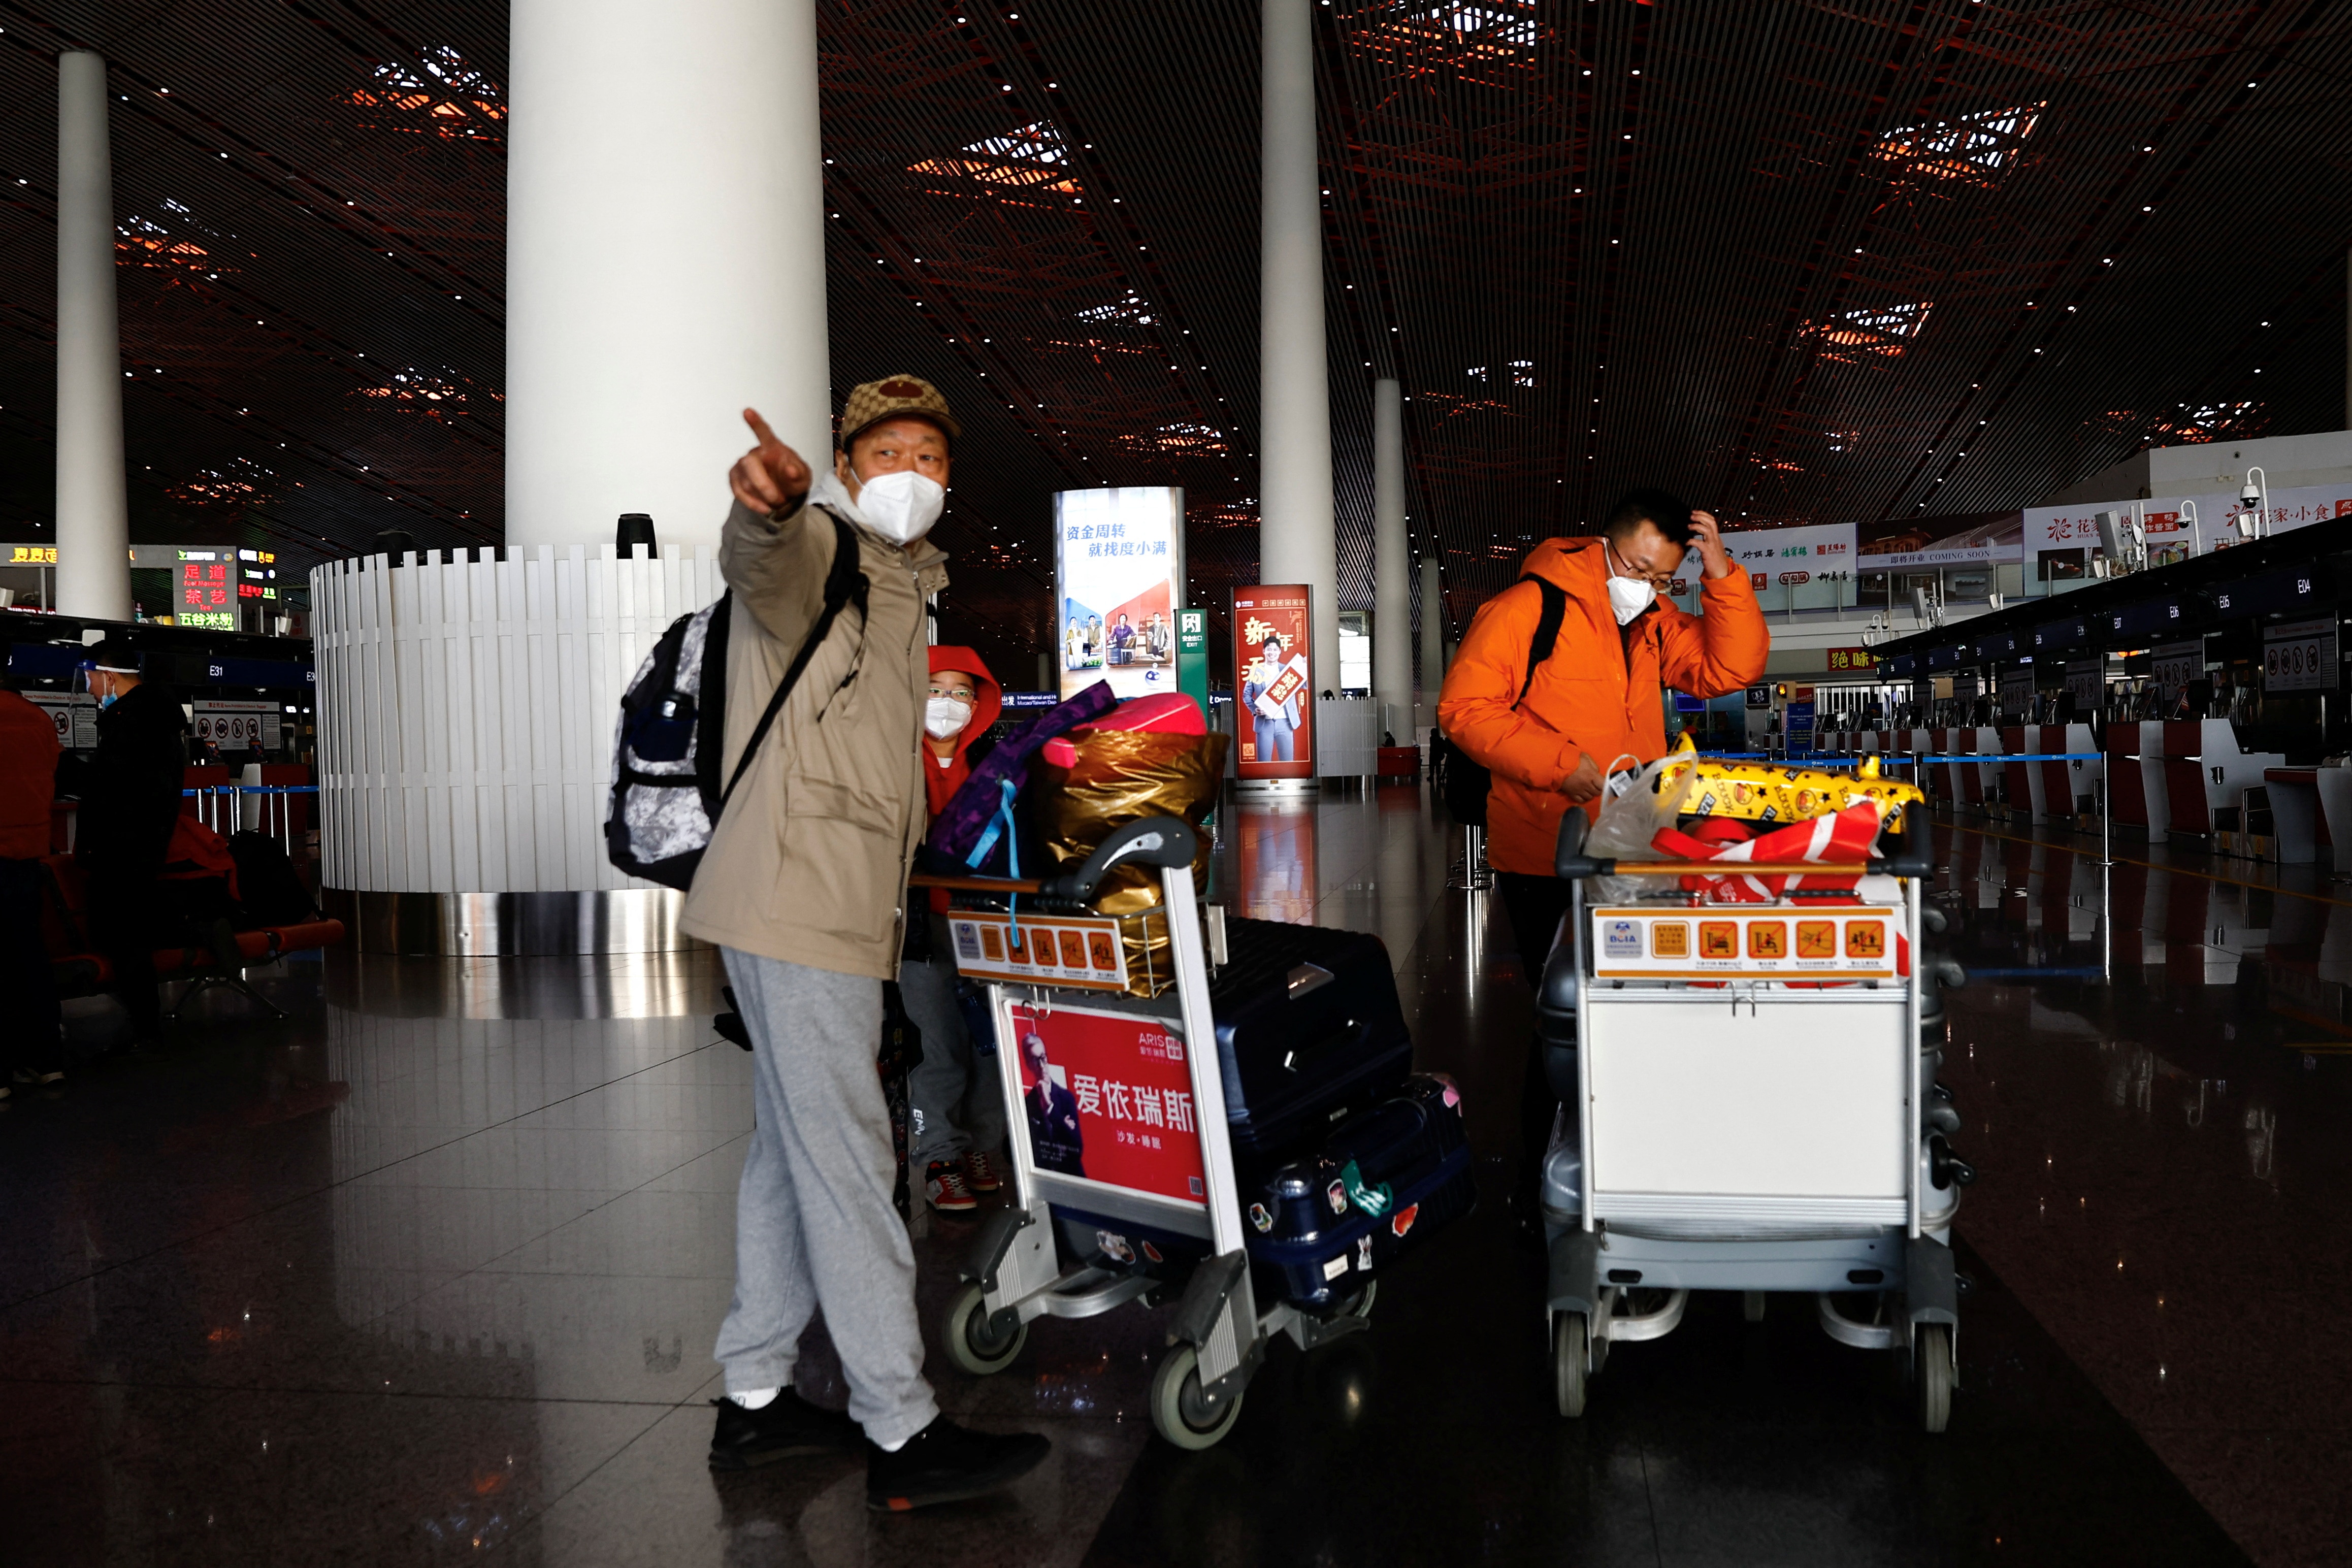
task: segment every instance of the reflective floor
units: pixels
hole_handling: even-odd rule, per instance
[[[855,1460],[817,1460],[715,1479],[702,1464],[718,1380],[709,1346],[730,1294],[733,1194],[749,1120],[747,1058],[709,1031],[718,971],[708,954],[590,963],[312,957],[254,975],[291,1016],[260,1023],[222,994],[200,1002],[172,1051],[89,1065],[64,1089],[0,1110],[0,1560],[35,1563],[2341,1563],[2352,1559],[2352,1354],[2340,1321],[2352,1170],[2352,888],[2124,840],[2103,885],[2095,842],[1975,822],[1944,828],[1938,889],[1979,981],[1955,997],[1951,1083],[1967,1121],[1958,1146],[1981,1170],[1958,1227],[1969,1275],[1951,1430],[1920,1436],[1890,1358],[1832,1343],[1801,1298],[1774,1298],[1761,1325],[1704,1296],[1674,1335],[1615,1349],[1582,1423],[1558,1419],[1546,1384],[1538,1258],[1512,1246],[1499,1213],[1530,1000],[1492,895],[1448,890],[1449,835],[1409,786],[1289,809],[1226,807],[1215,896],[1244,913],[1378,931],[1396,961],[1421,1062],[1462,1082],[1482,1167],[1482,1208],[1384,1280],[1372,1331],[1306,1356],[1278,1345],[1221,1448],[1189,1456],[1151,1438],[1141,1405],[1164,1318],[1135,1308],[1086,1322],[1040,1321],[1013,1370],[983,1383],[930,1359],[944,1406],[979,1425],[1048,1430],[1055,1456],[1009,1495],[914,1518],[868,1516]],[[928,1331],[978,1223],[931,1215],[919,1242]],[[813,1343],[803,1384],[821,1403],[844,1397],[828,1352]]]

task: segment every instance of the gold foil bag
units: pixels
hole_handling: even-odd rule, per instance
[[[1083,859],[1116,828],[1149,816],[1178,816],[1198,828],[1217,802],[1230,736],[1095,730],[1072,735],[1078,759],[1067,771],[1043,764],[1035,820],[1056,865]],[[1093,907],[1100,915],[1119,916],[1132,994],[1150,997],[1174,981],[1165,914],[1160,911],[1162,898],[1157,868],[1122,865],[1105,877]],[[1206,889],[1212,837],[1202,830],[1192,868],[1196,890]]]

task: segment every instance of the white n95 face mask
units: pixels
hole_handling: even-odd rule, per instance
[[[1621,626],[1628,624],[1649,607],[1655,601],[1656,590],[1647,580],[1612,576],[1606,584],[1614,618]]]
[[[856,506],[868,524],[884,536],[903,546],[921,538],[943,513],[945,489],[938,482],[910,469],[883,474],[865,483],[856,496]]]
[[[928,733],[938,739],[946,740],[961,731],[970,721],[971,708],[956,699],[946,697],[931,697],[926,704],[924,727]]]

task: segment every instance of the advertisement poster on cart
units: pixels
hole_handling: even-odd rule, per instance
[[[1065,699],[1106,679],[1120,700],[1177,689],[1176,611],[1184,600],[1183,491],[1174,487],[1129,487],[1063,491],[1055,493],[1060,693]]]
[[[1205,1206],[1204,1175],[1185,1045],[1160,1018],[1062,1006],[1045,1009],[1013,1002],[1006,1006],[1010,1037],[1016,1043],[1024,1115],[1020,1127],[1035,1169]]]
[[[1234,668],[1240,686],[1236,709],[1237,775],[1241,780],[1313,777],[1313,729],[1317,689],[1312,665],[1310,589],[1304,584],[1244,586],[1234,591]]]

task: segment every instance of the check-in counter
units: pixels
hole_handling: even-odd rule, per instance
[[[2250,801],[2245,826],[2257,858],[2273,859],[2284,864],[2306,864],[2319,859],[2328,834],[2319,798],[2317,768],[2265,767],[2261,788],[2267,802],[2270,832],[2263,834]]]
[[[2046,819],[2042,779],[2038,764],[2017,761],[2004,761],[2000,773],[2003,797],[2014,818],[2037,823]],[[1999,731],[2003,758],[2023,757],[2038,750],[2041,726],[2003,726]]]
[[[2164,721],[2162,742],[2165,776],[2170,816],[2169,831],[2210,837],[2229,814],[2241,810],[2244,791],[2251,785],[2259,786],[2265,768],[2285,765],[2284,754],[2242,752],[2228,719]]]
[[[2322,824],[2332,856],[2332,869],[2336,874],[2352,874],[2352,768],[2322,768],[2313,770]],[[2352,921],[2347,921],[2347,941],[2352,941]]]
[[[2105,774],[2104,760],[2063,762],[2048,761],[2034,764],[2041,773],[2043,799],[2052,816],[2078,816],[2096,810]],[[2085,722],[2040,725],[2040,739],[2034,750],[2045,755],[2095,753],[2089,724]]]
[[[2169,831],[2170,816],[2164,761],[2163,721],[2111,722],[2107,731],[2107,779],[2114,823],[2143,827],[2153,840]]]

